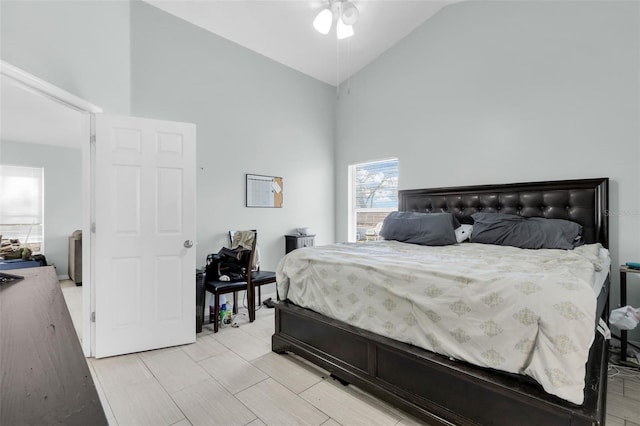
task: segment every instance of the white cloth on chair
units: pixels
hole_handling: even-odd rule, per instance
[[[236,231],[233,235],[231,249],[241,248],[250,250],[252,248],[255,231]],[[260,266],[260,251],[256,240],[255,252],[253,257],[252,270],[258,270]]]
[[[253,241],[255,234],[253,231],[236,231],[233,236],[232,244],[230,249],[235,249],[239,247],[245,249],[252,250]]]

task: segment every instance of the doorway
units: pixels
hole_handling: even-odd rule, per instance
[[[31,162],[41,165],[45,163],[49,165],[45,180],[54,180],[53,184],[45,185],[45,241],[49,241],[47,263],[55,265],[60,279],[67,275],[68,251],[68,237],[75,229],[81,229],[84,236],[88,234],[88,220],[90,200],[88,200],[89,176],[89,143],[91,131],[90,114],[101,112],[100,108],[85,101],[5,62],[0,61],[0,88],[2,112],[0,127],[3,145],[0,149],[0,161],[27,164]],[[85,357],[91,354],[91,326],[88,320],[91,307],[91,291],[83,291],[82,326],[83,334],[81,338]],[[90,265],[88,261],[88,249],[83,248],[83,281],[89,281]],[[70,182],[74,182],[70,188],[63,187]],[[56,165],[57,160],[63,164]]]
[[[82,314],[82,345],[85,356],[109,356],[195,342],[195,249],[191,249],[195,239],[195,124],[129,117],[119,117],[102,114],[100,108],[90,103],[0,60],[0,74],[7,87],[17,88],[16,97],[36,101],[72,118],[64,128],[73,129],[78,133],[65,139],[76,141],[81,157],[83,303]],[[140,247],[125,257],[120,247],[134,247]],[[13,118],[8,130],[23,119]],[[33,107],[26,116],[33,115]]]

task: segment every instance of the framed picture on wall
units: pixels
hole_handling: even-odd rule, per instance
[[[252,174],[246,174],[246,207],[260,207],[281,208],[283,201],[283,181],[282,177],[269,176]]]

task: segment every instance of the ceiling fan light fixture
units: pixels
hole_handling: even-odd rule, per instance
[[[319,12],[315,19],[313,23],[314,28],[320,33],[325,35],[328,34],[332,26],[333,20],[333,13],[328,7]]]
[[[349,1],[345,1],[342,5],[341,18],[344,24],[350,26],[354,24],[358,19],[359,15],[359,11],[353,3]]]
[[[342,19],[339,19],[337,23],[337,39],[339,40],[344,39],[350,37],[354,35],[353,27],[350,25],[346,25],[343,21]]]

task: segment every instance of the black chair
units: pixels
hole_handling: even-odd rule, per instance
[[[247,300],[254,300],[253,291],[253,287],[251,284],[251,269],[255,252],[255,248],[257,239],[257,232],[253,231],[253,240],[251,244],[250,254],[247,259],[246,264],[242,265],[245,272],[245,279],[242,281],[231,282],[218,280],[217,272],[210,271],[208,275],[205,268],[205,277],[204,286],[205,296],[207,291],[214,295],[214,310],[213,314],[214,332],[218,332],[219,328],[220,314],[220,295],[233,293],[233,313],[236,314],[237,312],[238,301],[237,292],[247,290]],[[249,317],[251,323],[255,318],[255,305],[249,302]],[[202,304],[203,315],[204,317],[204,303]]]
[[[262,304],[261,297],[261,286],[267,284],[276,283],[276,273],[273,271],[262,271],[258,270],[252,272],[252,276],[251,280],[253,288],[257,288],[258,300],[258,305]]]
[[[259,267],[257,269],[252,271],[251,278],[251,282],[254,288],[257,288],[258,300],[258,305],[262,304],[261,295],[261,286],[266,284],[275,283],[276,281],[276,273],[273,271],[261,271]],[[233,238],[236,232],[237,231],[231,230],[229,233],[229,237],[230,247],[234,248],[233,245]],[[255,318],[255,308],[253,311],[253,318],[251,318],[251,311],[250,314],[250,321],[253,321]],[[255,291],[252,292],[255,294]]]

